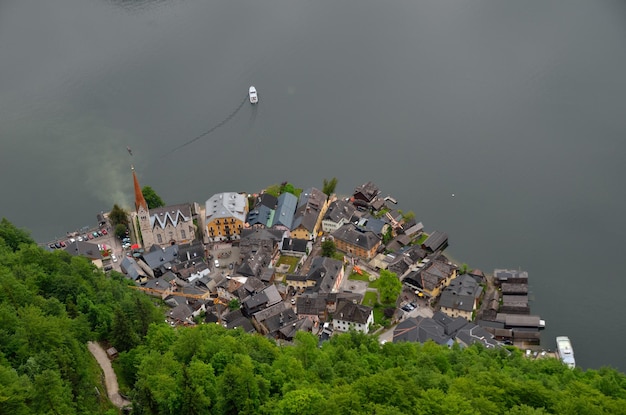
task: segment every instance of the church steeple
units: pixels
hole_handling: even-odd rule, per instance
[[[134,184],[135,202],[135,207],[136,211],[139,211],[139,207],[143,207],[147,213],[148,210],[148,206],[142,193],[135,171],[134,166],[131,166],[133,177]]]
[[[141,191],[141,188],[138,181],[134,167],[131,166],[133,177],[135,198],[136,220],[133,220],[133,227],[136,229],[135,234],[138,240],[142,240],[144,247],[148,248],[154,244],[154,237],[152,231],[148,206],[146,201]]]

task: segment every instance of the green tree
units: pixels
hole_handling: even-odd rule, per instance
[[[29,380],[26,375],[19,376],[15,370],[0,364],[0,414],[14,415],[26,414],[31,413],[26,404],[28,400],[29,391],[31,386]]]
[[[126,235],[127,229],[128,231],[127,225],[120,223],[115,226],[115,230],[114,232],[117,237],[121,239],[125,237]]]
[[[33,390],[31,408],[36,411],[33,413],[44,414],[72,414],[76,413],[72,397],[71,390],[61,377],[59,372],[54,370],[45,370],[40,374],[35,376]]]
[[[148,186],[144,186],[141,191],[144,198],[145,199],[149,209],[152,209],[165,206],[165,204],[161,197],[156,193],[152,187]]]
[[[334,241],[330,239],[326,239],[321,245],[322,250],[321,254],[323,257],[327,257],[332,258],[335,254],[336,250],[336,246]]]
[[[403,214],[402,213],[402,218],[406,221],[412,220],[415,219],[415,214],[413,211],[409,211]]]
[[[19,229],[9,222],[4,216],[0,222],[0,245],[5,244],[13,251],[17,251],[21,243],[22,244],[33,244],[34,242],[27,231]]]
[[[466,274],[471,271],[469,267],[468,268],[468,264],[464,263],[459,267],[458,274],[461,275]]]
[[[234,310],[238,310],[240,307],[240,303],[238,299],[237,298],[233,298],[233,299],[229,301],[228,306],[229,310],[233,311]]]
[[[109,214],[109,218],[113,226],[120,224],[124,224],[127,228],[129,224],[128,212],[115,203],[112,209]]]
[[[139,339],[136,333],[133,329],[131,320],[122,310],[119,306],[114,312],[111,330],[111,341],[116,348],[121,351],[125,351],[129,350],[137,345],[139,341]]]
[[[267,397],[266,381],[254,373],[254,367],[250,356],[238,354],[234,356],[234,362],[226,365],[223,373],[219,376],[218,383],[218,390],[221,392],[217,399],[217,403],[221,413],[228,414],[254,414],[258,413],[259,408]]]
[[[391,226],[388,226],[386,231],[383,235],[382,243],[386,245],[393,239],[393,230]]]
[[[296,195],[296,190],[292,183],[286,182],[285,182],[281,184],[280,193],[290,193]]]
[[[322,191],[328,196],[329,196],[334,193],[338,182],[338,179],[334,176],[331,180],[323,179],[323,187]]]
[[[379,279],[378,280],[378,287],[382,304],[391,304],[395,302],[402,291],[402,284],[398,278],[396,274],[386,270],[381,270]]]
[[[305,388],[291,391],[286,393],[279,403],[277,409],[274,413],[281,415],[318,415],[324,406],[325,397],[316,388]]]
[[[276,197],[277,197],[280,195],[281,191],[281,185],[277,184],[275,184],[268,187],[264,190],[264,193],[267,193]]]

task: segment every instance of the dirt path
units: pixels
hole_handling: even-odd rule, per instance
[[[105,351],[98,343],[92,342],[88,342],[88,349],[96,359],[104,372],[106,386],[109,399],[113,404],[119,408],[131,405],[131,402],[125,399],[120,396],[118,384],[115,372],[114,372],[110,361]]]

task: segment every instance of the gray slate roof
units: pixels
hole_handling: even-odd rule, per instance
[[[434,231],[424,242],[422,245],[423,248],[433,252],[445,249],[448,243],[448,236],[446,233],[438,231]]]
[[[272,228],[273,227],[280,225],[285,227],[289,229],[292,229],[293,218],[295,213],[298,201],[298,198],[294,195],[290,193],[284,193],[279,196],[277,205],[272,224]]]
[[[475,298],[479,298],[481,294],[483,289],[476,281],[473,277],[467,274],[461,275],[452,280],[449,286],[444,289],[444,292],[450,292],[459,295],[464,295],[471,296]]]
[[[143,254],[143,260],[151,269],[155,270],[166,264],[174,261],[178,256],[178,245],[170,245],[162,249],[159,248]]]
[[[298,205],[294,217],[291,228],[293,230],[302,227],[308,231],[312,232],[321,212],[322,207],[326,200],[326,194],[315,188],[309,188],[302,192],[298,201]]]
[[[333,237],[352,245],[360,247],[368,251],[380,243],[380,240],[377,235],[372,232],[359,230],[352,224],[345,224],[334,232],[332,234]]]
[[[333,222],[338,223],[342,219],[349,221],[355,213],[356,209],[353,205],[343,200],[339,199],[332,202],[329,206],[324,216],[323,220],[330,220]]]
[[[453,292],[444,290],[441,294],[439,301],[440,306],[454,309],[458,310],[471,312],[474,309],[475,297],[471,295],[467,295],[457,294]]]
[[[151,228],[160,227],[158,228],[164,229],[169,224],[175,227],[181,222],[192,221],[191,206],[188,204],[179,204],[151,209],[149,211]]]
[[[264,205],[260,205],[248,213],[247,222],[250,226],[261,225],[267,227],[271,226],[272,224],[275,211],[271,209]]]
[[[450,336],[446,334],[443,326],[430,318],[416,317],[418,318],[408,318],[396,326],[393,333],[393,342],[407,341],[424,343],[431,340],[440,345],[452,345],[453,342]]]
[[[356,304],[351,301],[347,300],[339,300],[337,304],[336,310],[333,315],[335,319],[345,321],[362,324],[366,323],[373,309],[370,307],[359,304]]]

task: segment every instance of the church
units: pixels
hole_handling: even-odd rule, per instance
[[[134,185],[135,205],[135,212],[131,213],[131,222],[138,239],[139,239],[146,250],[156,244],[161,247],[169,245],[191,243],[196,237],[196,228],[193,222],[193,218],[191,204],[179,204],[151,209],[149,209],[140,187],[134,167],[132,167],[132,172]]]

